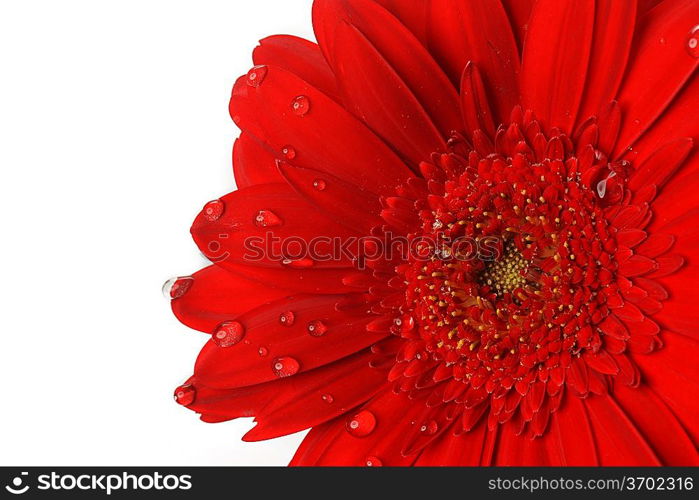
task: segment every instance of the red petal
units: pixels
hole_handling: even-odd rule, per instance
[[[624,261],[619,264],[618,271],[622,276],[631,277],[642,275],[653,271],[658,268],[656,261],[640,255],[633,255],[633,256]]]
[[[598,465],[598,460],[590,423],[587,413],[581,399],[574,395],[569,391],[565,391],[562,404],[558,411],[552,415],[549,431],[542,438],[551,456],[559,456],[560,465],[571,466],[591,466]]]
[[[217,325],[223,322],[232,320],[263,303],[280,299],[294,293],[287,290],[276,288],[254,281],[245,279],[216,266],[210,266],[193,274],[193,282],[187,293],[171,302],[172,308],[175,315],[182,323],[194,329],[208,333],[212,333]]]
[[[366,37],[354,27],[346,23],[340,23],[336,28],[336,41],[333,61],[341,92],[346,106],[397,151],[415,165],[428,158],[432,152],[445,149],[445,142],[429,116],[406,84],[381,55]]]
[[[522,62],[521,89],[524,104],[549,126],[556,126],[568,132],[572,130],[576,118],[584,87],[587,71],[595,17],[595,0],[571,2],[563,2],[559,0],[539,0],[534,8],[524,47]]]
[[[648,294],[650,298],[657,300],[662,301],[666,300],[669,296],[667,290],[660,284],[657,281],[644,278],[635,278],[635,284],[645,290]]]
[[[696,191],[695,187],[699,181],[699,171],[694,170],[699,163],[699,154],[689,167],[694,171],[689,174],[679,176],[668,183],[658,199],[654,201],[652,209],[654,214],[651,229],[674,235],[679,239],[677,249],[689,243],[691,248],[696,248],[694,231],[689,228],[696,227],[697,209],[695,198]],[[680,251],[687,251],[683,247]],[[673,230],[668,226],[674,226]]]
[[[271,65],[261,84],[255,87],[248,85],[245,78],[239,79],[234,88],[230,106],[231,116],[241,128],[264,140],[266,145],[276,152],[290,146],[295,150],[294,164],[327,172],[343,180],[377,192],[392,192],[409,174],[409,170],[400,159],[358,120],[320,91],[291,73]],[[293,101],[300,96],[304,96],[308,103],[306,114],[295,114],[292,109]]]
[[[491,137],[495,137],[495,127],[484,84],[478,69],[473,63],[469,61],[464,70],[461,81],[461,108],[463,120],[467,132],[472,132],[475,130],[480,129],[488,133]]]
[[[607,466],[650,466],[661,465],[660,461],[646,440],[644,436],[628,417],[611,396],[593,396],[583,400],[589,413],[593,431],[599,455],[600,465]]]
[[[261,184],[233,192],[221,198],[225,207],[222,217],[212,221],[208,219],[204,211],[196,218],[192,228],[192,234],[201,251],[210,260],[225,267],[231,262],[267,267],[283,267],[285,259],[298,260],[312,258],[314,267],[353,267],[349,256],[335,258],[332,252],[331,237],[343,242],[349,241],[356,233],[335,223],[302,198],[287,184]],[[320,236],[327,240],[314,246],[309,243]],[[349,251],[358,251],[355,247]]]
[[[446,70],[454,83],[458,85],[466,63],[471,61],[478,66],[489,91],[492,105],[499,122],[505,121],[518,101],[517,75],[519,71],[519,54],[515,39],[506,13],[500,2],[495,2],[488,0],[432,0],[429,23],[429,45],[438,60]]]
[[[324,422],[344,413],[348,409],[365,402],[385,384],[385,371],[370,368],[368,362],[372,354],[368,350],[325,366],[291,377],[251,386],[233,389],[213,389],[193,382],[197,389],[195,401],[187,407],[210,417],[215,416],[221,421],[241,417],[255,416],[257,424],[243,439],[250,441],[273,438],[299,431]]]
[[[636,0],[619,1],[615,0],[597,0],[595,8],[594,32],[586,85],[580,111],[580,118],[585,119],[590,116],[599,114],[603,107],[607,105],[615,96],[621,82],[628,59],[634,32],[637,4]]]
[[[337,296],[300,296],[280,300],[270,304],[261,306],[237,318],[246,330],[243,341],[230,347],[223,348],[210,341],[202,349],[195,366],[195,377],[206,386],[216,388],[231,388],[257,384],[276,379],[276,375],[273,369],[274,360],[280,357],[293,358],[300,366],[300,373],[313,369],[359,351],[385,337],[385,333],[368,333],[365,326],[374,316],[359,316],[354,312],[335,311]],[[320,321],[327,330],[321,335],[313,335],[308,326]],[[295,318],[292,325],[285,325],[280,322],[280,316],[291,311]]]
[[[616,385],[614,395],[618,403],[644,436],[664,465],[679,466],[697,465],[699,461],[699,454],[696,447],[674,414],[669,410],[667,406],[651,389],[644,385],[634,389],[621,385]]]
[[[493,440],[488,438],[497,433],[488,430],[484,419],[471,431],[454,436],[451,432],[445,433],[436,441],[423,451],[415,463],[416,466],[477,466],[490,461],[486,447]]]
[[[449,412],[457,408],[455,404],[444,404],[434,408],[426,407],[423,413],[415,420],[415,424],[404,434],[402,449],[402,455],[409,456],[421,451],[430,445],[444,433],[450,434],[453,432],[450,426],[452,422],[448,417]]]
[[[629,184],[630,189],[635,190],[649,184],[655,184],[660,188],[672,177],[682,165],[688,156],[693,147],[693,140],[690,138],[681,138],[666,144],[649,157],[641,164],[637,168],[632,175]]]
[[[696,110],[699,105],[699,79],[695,78],[689,81],[667,108],[653,124],[640,138],[629,151],[621,151],[625,159],[632,160],[637,166],[643,162],[671,139],[681,137],[699,137],[699,122],[696,118]]]
[[[255,441],[268,439],[292,433],[322,423],[366,402],[386,384],[386,375],[384,370],[373,368],[369,365],[368,352],[349,357],[326,366],[301,374],[295,381],[290,378],[284,379],[277,383],[273,382],[266,384],[271,388],[274,384],[274,395],[269,391],[263,408],[257,415],[257,425],[243,437],[245,441]]]
[[[629,339],[629,333],[623,323],[613,315],[609,315],[599,326],[599,327],[605,334],[617,339],[624,340]]]
[[[358,187],[344,182],[327,174],[314,170],[295,167],[285,162],[279,162],[279,168],[287,182],[301,195],[338,224],[344,225],[360,234],[369,235],[372,228],[382,223],[378,215],[381,209],[378,197],[365,191]]]
[[[575,358],[566,372],[566,382],[570,388],[571,388],[579,395],[583,396],[587,394],[589,385],[587,364],[579,358]]]
[[[311,431],[300,448],[290,465],[305,466],[366,466],[368,457],[375,457],[385,466],[411,465],[416,457],[403,457],[400,453],[400,443],[411,422],[423,411],[424,402],[410,400],[403,394],[397,395],[390,391],[384,391],[370,400],[362,409],[369,412],[375,417],[376,423],[375,427],[369,434],[362,437],[355,437],[346,429],[348,417],[339,418],[318,431]],[[323,437],[326,432],[329,437]]]
[[[655,260],[657,264],[657,270],[647,276],[649,278],[658,278],[670,275],[682,268],[686,262],[685,258],[678,254],[671,254],[658,257]]]
[[[506,10],[515,34],[517,38],[519,47],[521,48],[524,42],[527,29],[533,6],[537,0],[503,0],[503,5]]]
[[[620,371],[613,357],[608,354],[605,350],[601,350],[594,354],[587,352],[583,353],[583,358],[589,367],[602,374],[615,375]]]
[[[649,238],[636,248],[636,253],[652,258],[658,257],[671,249],[675,242],[675,237],[668,234],[652,234]]]
[[[337,62],[335,56],[348,48],[337,39],[338,29],[341,24],[348,23],[360,32],[416,98],[445,138],[459,126],[458,103],[458,96],[455,89],[444,72],[422,44],[393,16],[375,2],[370,0],[316,0],[313,5],[314,25],[318,39],[328,58],[338,74]],[[402,2],[401,12],[411,11],[414,17],[419,14],[420,9],[426,9],[426,4],[420,0],[420,4]],[[424,15],[420,21],[424,32],[426,24]],[[377,85],[383,82],[372,82]]]
[[[628,302],[626,302],[623,306],[618,308],[614,309],[613,313],[620,319],[625,321],[640,322],[645,319],[645,315],[634,305]]]
[[[414,0],[407,2],[404,0],[375,0],[389,11],[405,25],[412,33],[416,38],[425,44],[427,39],[426,25],[425,20],[428,13],[428,0]]]
[[[662,113],[692,74],[699,63],[699,59],[690,55],[687,45],[689,35],[699,19],[699,3],[694,0],[666,0],[641,19],[630,64],[619,94],[618,100],[622,108],[624,119],[621,136],[617,144],[617,154],[632,144]]]
[[[287,35],[275,35],[260,40],[260,45],[253,51],[253,60],[256,65],[264,65],[277,66],[291,72],[329,96],[337,99],[337,87],[333,73],[324,58],[317,44],[298,37]]]
[[[523,464],[552,465],[561,465],[558,455],[550,456],[544,442],[540,439],[531,440],[529,436],[520,432],[519,424],[515,421],[511,420],[501,426],[496,450],[495,461],[495,466],[511,466]]]
[[[341,427],[345,425],[346,416],[341,416],[333,420],[312,428],[301,443],[294,456],[288,466],[302,466],[315,464],[335,438]]]
[[[364,274],[363,272],[352,272],[344,268],[334,269],[324,268],[296,269],[288,267],[280,268],[265,268],[243,264],[237,264],[231,261],[224,261],[223,265],[227,271],[250,280],[262,283],[272,288],[279,288],[291,290],[297,293],[342,294],[353,291],[350,286],[344,284],[344,280],[349,277]]]
[[[650,10],[656,6],[664,0],[639,0],[639,9],[638,9],[640,14],[643,14]]]
[[[613,101],[603,108],[597,118],[597,122],[599,129],[599,148],[608,154],[612,152],[617,140],[621,124],[621,111],[617,101]]]
[[[233,163],[236,185],[239,189],[257,184],[275,183],[284,182],[277,169],[276,164],[277,159],[273,153],[264,147],[264,145],[250,134],[243,132],[239,138],[235,141],[233,152]]]
[[[646,239],[647,235],[644,231],[637,229],[628,229],[617,232],[616,238],[618,244],[631,248],[635,247],[637,245]]]
[[[699,413],[699,400],[696,396],[699,392],[699,364],[687,360],[694,360],[699,354],[699,343],[695,340],[671,332],[662,336],[665,344],[662,349],[650,355],[633,354],[633,361],[640,367],[643,380],[668,406],[691,436],[695,444],[699,446],[699,421],[696,417]]]

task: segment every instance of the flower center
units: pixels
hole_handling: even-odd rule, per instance
[[[397,329],[409,342],[404,361],[419,362],[424,372],[435,368],[440,375],[463,383],[462,391],[481,401],[506,395],[514,385],[523,397],[535,380],[562,379],[561,372],[584,352],[595,353],[603,346],[598,325],[608,314],[607,296],[616,293],[614,252],[617,244],[604,210],[622,201],[628,166],[625,162],[609,162],[605,154],[590,144],[576,144],[567,136],[554,128],[545,135],[537,121],[515,108],[511,125],[499,127],[494,143],[478,130],[471,141],[455,135],[449,142],[449,153],[433,155],[432,161],[422,163],[421,170],[426,182],[420,189],[414,184],[398,193],[413,193],[420,224],[409,236],[419,251],[408,262],[396,268],[406,286],[400,325],[415,325],[415,332],[404,326]]]
[[[515,290],[524,286],[527,282],[527,272],[531,264],[519,251],[513,241],[509,241],[506,245],[502,256],[486,265],[486,269],[484,270],[479,278],[479,283],[483,286],[487,286],[494,290],[497,295],[501,297],[505,294],[510,294]]]

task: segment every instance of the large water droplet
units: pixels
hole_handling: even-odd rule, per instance
[[[225,208],[224,202],[220,200],[214,200],[207,203],[204,207],[202,211],[202,215],[206,220],[211,222],[215,221],[219,219],[223,213]]]
[[[307,330],[310,335],[317,337],[323,336],[327,331],[327,326],[320,320],[314,320],[309,322],[307,326]]]
[[[281,378],[291,376],[295,374],[299,371],[300,367],[299,363],[296,359],[286,356],[288,357],[280,357],[275,359],[272,365],[273,371],[276,376]]]
[[[437,422],[434,420],[430,420],[430,421],[424,424],[420,427],[420,431],[425,434],[431,435],[435,434],[438,430],[439,427]]]
[[[323,394],[321,397],[321,399],[325,402],[329,404],[332,404],[334,400],[333,396],[330,394]]]
[[[616,176],[616,173],[613,171],[609,173],[609,174],[606,178],[598,182],[596,187],[598,196],[601,198],[604,198],[606,194],[607,190],[607,184],[610,179]]]
[[[271,227],[278,226],[282,224],[282,220],[278,216],[272,212],[268,210],[260,210],[256,215],[254,221],[257,226],[262,227]]]
[[[600,198],[604,198],[606,191],[607,180],[605,179],[603,180],[598,182],[597,187],[597,192]]]
[[[261,85],[267,74],[268,70],[267,66],[259,65],[260,66],[255,66],[248,72],[247,77],[247,84],[252,87],[258,87]]]
[[[189,275],[184,277],[175,277],[168,280],[162,285],[162,292],[165,297],[172,300],[183,296],[191,287],[195,279]]]
[[[363,437],[369,435],[376,428],[376,419],[373,413],[367,410],[362,410],[347,421],[346,428],[350,434],[356,437]]]
[[[174,398],[176,402],[182,405],[190,405],[194,400],[196,396],[196,390],[193,386],[189,384],[185,384],[176,388],[174,394]]]
[[[291,326],[294,324],[295,320],[295,316],[293,312],[291,311],[286,311],[282,313],[281,313],[279,317],[279,320],[282,325],[287,326]]]
[[[285,158],[289,160],[293,160],[296,156],[296,151],[292,146],[288,145],[284,146],[281,150],[282,154]]]
[[[317,190],[319,191],[323,191],[327,188],[326,182],[322,179],[315,179],[313,183],[313,187]]]
[[[310,101],[308,97],[301,94],[292,100],[291,106],[293,113],[299,116],[303,116],[307,114],[310,110]]]
[[[236,321],[230,321],[222,323],[217,327],[212,336],[212,340],[220,347],[229,347],[234,345],[241,341],[245,334],[245,330],[242,324]]]
[[[382,462],[378,457],[374,456],[368,456],[365,461],[366,466],[371,467],[379,467],[384,466]]]

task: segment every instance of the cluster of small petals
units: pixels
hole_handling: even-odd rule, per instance
[[[491,424],[508,420],[520,406],[523,422],[533,421],[549,394],[548,412],[557,409],[556,397],[575,359],[602,351],[602,333],[598,326],[609,315],[608,298],[618,293],[615,231],[608,218],[624,200],[628,163],[608,161],[607,156],[585,140],[584,132],[578,134],[577,142],[555,129],[545,132],[532,115],[515,108],[510,125],[499,127],[493,140],[479,130],[468,140],[455,134],[449,144],[449,152],[435,155],[420,167],[426,181],[420,190],[402,188],[399,194],[416,193],[410,200],[421,224],[410,236],[429,258],[414,259],[397,267],[405,287],[405,301],[399,312],[410,319],[411,328],[402,328],[398,334],[408,339],[390,376],[398,391],[433,390],[435,400],[456,402],[470,419],[472,409],[489,404]],[[534,435],[542,434],[545,418],[542,423],[532,425]],[[451,379],[450,384],[433,389],[433,383]]]

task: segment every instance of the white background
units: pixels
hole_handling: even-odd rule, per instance
[[[189,274],[205,264],[189,236],[190,223],[204,203],[234,189],[230,155],[236,132],[226,110],[234,79],[251,67],[251,52],[259,39],[271,34],[289,33],[311,38],[311,0],[197,1],[157,0],[46,0],[0,1],[0,213],[2,218],[0,290],[0,465],[286,465],[303,436],[299,435],[261,443],[244,443],[239,439],[252,424],[248,419],[214,425],[200,422],[195,414],[173,403],[172,390],[189,375],[205,336],[177,323],[159,289],[170,276]]]

